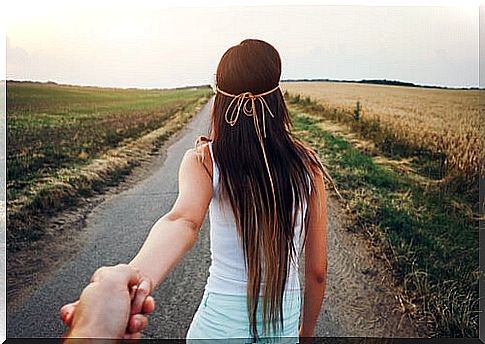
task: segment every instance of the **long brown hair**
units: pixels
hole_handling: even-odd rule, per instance
[[[291,132],[292,123],[281,90],[277,90],[263,97],[274,116],[261,116],[263,103],[255,102],[259,123],[265,126],[264,147],[269,167],[269,174],[265,164],[262,146],[258,140],[253,119],[242,114],[233,127],[226,122],[225,114],[233,98],[217,92],[212,109],[209,138],[213,143],[214,159],[220,172],[220,196],[230,203],[235,217],[238,235],[241,239],[247,274],[247,308],[253,337],[258,338],[256,318],[261,283],[264,283],[262,306],[264,333],[268,333],[268,326],[271,322],[274,332],[279,325],[283,326],[283,296],[291,262],[298,257],[293,241],[297,214],[301,210],[303,234],[308,226],[308,211],[303,215],[303,205],[309,203],[310,189],[314,189],[314,175],[328,175],[315,152],[297,139]],[[257,94],[273,89],[278,85],[281,73],[281,60],[276,48],[261,40],[247,39],[227,50],[221,58],[216,74],[216,86],[226,92],[236,95],[246,92]]]

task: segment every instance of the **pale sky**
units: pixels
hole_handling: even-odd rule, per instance
[[[201,84],[212,84],[216,67],[222,54],[231,46],[246,38],[260,38],[273,45],[280,53],[283,63],[282,78],[378,79],[382,78],[406,81],[422,84],[461,87],[478,86],[478,7],[470,6],[288,6],[284,5],[232,7],[161,7],[153,2],[111,2],[112,6],[97,6],[95,2],[55,4],[45,1],[31,2],[17,1],[7,9],[6,21],[7,79],[48,81],[73,84],[124,87],[170,87]]]

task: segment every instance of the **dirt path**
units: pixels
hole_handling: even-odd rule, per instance
[[[98,199],[91,200],[84,208],[53,220],[48,242],[38,242],[32,251],[9,258],[11,271],[8,287],[8,297],[7,334],[9,338],[20,337],[58,337],[65,331],[58,317],[58,310],[63,304],[76,299],[96,268],[102,265],[127,262],[134,256],[144,240],[152,224],[172,207],[177,193],[177,171],[183,153],[192,145],[197,135],[206,133],[210,106],[210,102],[187,126],[179,135],[165,143],[166,152],[139,170],[138,175]],[[331,193],[328,199],[328,255],[329,266],[327,291],[315,335],[320,336],[413,337],[417,335],[409,319],[401,313],[395,287],[390,287],[391,279],[383,262],[373,257],[372,250],[361,236],[345,229],[346,217],[342,207]],[[210,262],[209,241],[209,224],[207,216],[196,245],[162,284],[154,294],[158,306],[144,335],[150,338],[183,338],[202,296]]]
[[[322,336],[369,337],[418,337],[418,333],[408,315],[403,312],[398,299],[398,288],[393,286],[393,280],[384,262],[374,256],[375,249],[368,242],[362,234],[350,232],[345,225],[351,222],[345,213],[345,209],[338,200],[336,195],[330,194],[327,199],[328,223],[328,233],[327,244],[329,269],[328,267],[327,288],[323,308],[323,315],[328,317],[331,322],[338,326],[338,331],[334,333],[325,327],[325,322],[320,321],[317,326],[317,333]]]

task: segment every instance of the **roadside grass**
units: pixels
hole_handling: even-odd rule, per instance
[[[457,337],[478,337],[479,266],[478,225],[460,195],[421,184],[413,173],[403,173],[398,169],[377,163],[375,157],[354,147],[342,136],[325,131],[324,119],[326,115],[321,113],[322,109],[307,100],[295,102],[290,99],[289,106],[296,135],[313,146],[327,166],[342,195],[347,201],[355,220],[355,226],[349,229],[355,231],[361,230],[367,233],[391,268],[399,284],[403,286],[404,294],[399,296],[403,308],[412,315],[426,331],[425,335]],[[422,157],[414,163],[422,166],[416,173],[425,172],[431,162]],[[399,159],[399,155],[393,157]]]
[[[213,93],[209,87],[164,90],[114,89],[32,83],[8,83],[7,87],[7,228],[7,245],[9,252],[14,252],[43,236],[45,219],[59,211],[79,204],[83,198],[103,191],[106,187],[118,184],[123,179],[138,165],[155,153],[165,140],[184,126]]]

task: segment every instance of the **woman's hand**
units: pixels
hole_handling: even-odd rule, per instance
[[[313,333],[307,333],[303,328],[303,324],[301,324],[299,330],[299,343],[305,344],[308,343],[312,343],[313,341]]]
[[[66,326],[71,327],[68,337],[95,337],[132,339],[140,337],[140,332],[147,326],[148,322],[146,315],[152,312],[155,306],[153,298],[149,294],[152,288],[152,283],[148,278],[144,277],[134,268],[123,264],[113,267],[104,267],[97,270],[91,279],[91,283],[84,289],[79,300],[64,306],[60,309],[61,316]]]

